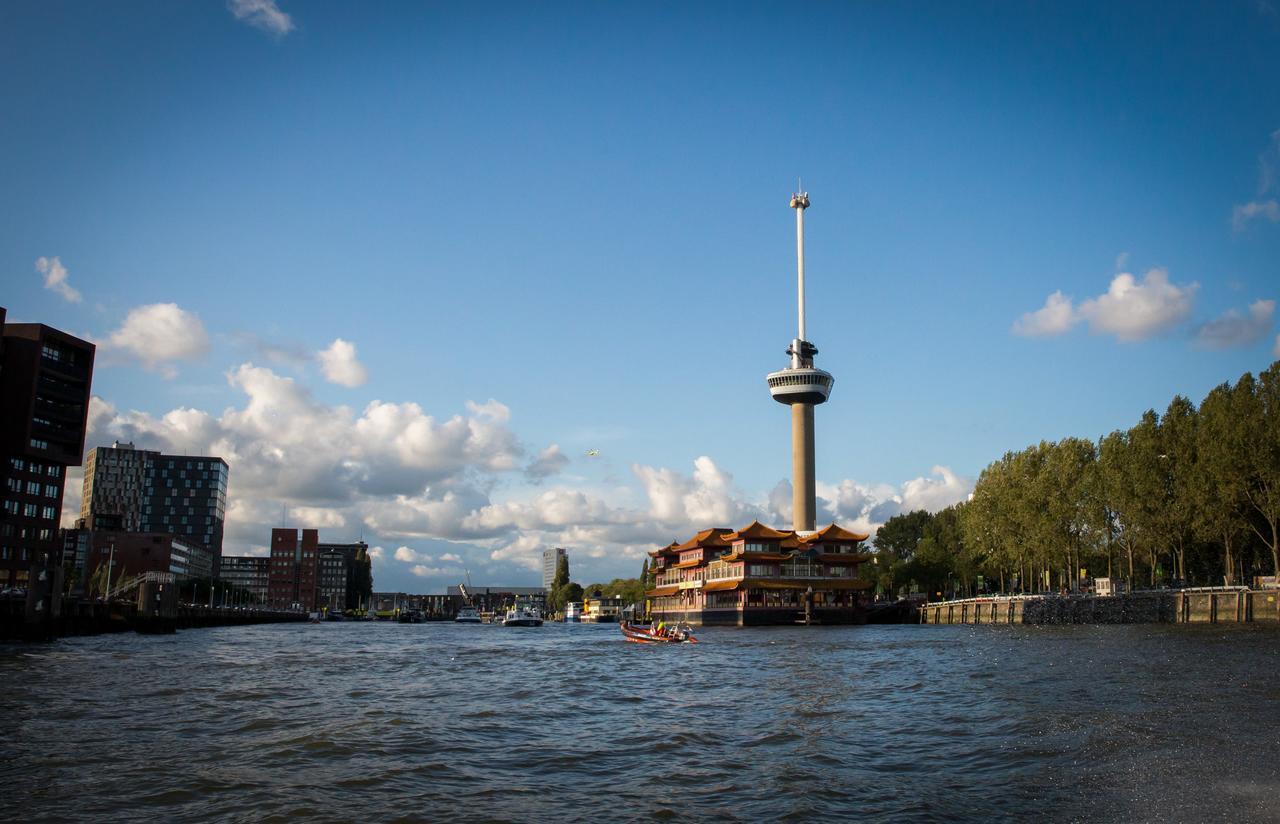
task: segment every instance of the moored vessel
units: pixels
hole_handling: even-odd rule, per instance
[[[530,607],[517,607],[507,611],[502,622],[503,626],[514,627],[540,627],[543,623],[543,619],[537,609]]]
[[[457,623],[479,624],[482,623],[482,619],[477,609],[472,606],[462,606],[453,620]]]

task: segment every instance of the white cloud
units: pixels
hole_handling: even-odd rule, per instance
[[[1063,295],[1062,291],[1056,291],[1046,298],[1045,304],[1041,309],[1024,314],[1013,323],[1012,331],[1020,336],[1039,337],[1059,335],[1069,331],[1078,319],[1074,310],[1071,299]]]
[[[363,412],[322,404],[294,380],[246,363],[228,374],[229,383],[244,400],[219,414],[181,407],[159,416],[118,409],[97,397],[91,401],[89,446],[130,439],[140,448],[224,457],[231,467],[225,552],[233,555],[263,544],[286,502],[296,526],[344,530],[343,540],[359,525],[380,544],[370,549],[378,588],[402,586],[407,578],[435,586],[458,577],[464,564],[491,581],[510,574],[531,575],[540,569],[542,550],[549,546],[572,547],[574,575],[579,581],[636,574],[645,552],[710,526],[739,527],[754,519],[780,526],[789,524],[790,485],[784,482],[769,494],[740,491],[731,474],[708,456],[699,456],[686,471],[635,464],[633,484],[603,488],[511,486],[523,478],[526,450],[505,423],[511,411],[496,401],[468,405],[469,415],[437,421],[412,403],[371,402]],[[826,517],[868,532],[905,506],[939,507],[965,497],[970,483],[939,466],[929,475],[896,487],[845,482],[819,486],[819,504]],[[453,540],[475,549],[429,554],[413,547],[414,541]],[[65,512],[72,513],[78,505],[68,494]]]
[[[959,476],[947,467],[938,465],[931,468],[930,472],[933,477],[919,477],[906,482],[903,486],[902,493],[903,510],[908,512],[923,509],[933,513],[938,511],[968,498],[974,487],[973,481]]]
[[[1280,204],[1274,198],[1263,201],[1252,201],[1234,207],[1232,219],[1233,226],[1236,231],[1243,231],[1251,220],[1260,217],[1272,223],[1280,223]]]
[[[44,289],[55,292],[70,303],[79,303],[82,299],[81,293],[70,285],[68,281],[68,272],[61,262],[59,257],[55,256],[51,258],[41,257],[36,260],[35,265],[37,270],[44,275]]]
[[[295,26],[290,16],[279,9],[275,0],[228,0],[228,7],[236,19],[275,35],[282,36],[293,30]]]
[[[414,550],[407,546],[401,546],[396,549],[394,556],[395,560],[407,563],[417,563],[424,562],[429,563],[433,561],[432,556]]]
[[[532,479],[540,480],[559,473],[569,462],[568,457],[564,455],[557,444],[552,444],[541,452],[525,469],[525,474]]]
[[[1140,283],[1129,273],[1120,273],[1113,278],[1106,294],[1082,301],[1077,312],[1081,318],[1087,321],[1093,334],[1113,334],[1119,341],[1130,342],[1143,340],[1167,331],[1185,320],[1191,312],[1194,294],[1199,289],[1196,283],[1179,286],[1169,282],[1167,270],[1155,267],[1146,273]]]
[[[120,328],[110,333],[102,347],[108,355],[119,355],[139,362],[147,369],[160,372],[169,379],[177,375],[172,362],[193,359],[203,355],[210,349],[208,334],[198,316],[184,310],[172,302],[139,306],[129,312]]]
[[[308,528],[340,528],[346,526],[346,517],[338,510],[327,507],[302,506],[289,507],[288,514],[291,521],[304,525]]]
[[[1280,358],[1280,335],[1277,336],[1272,352],[1273,357]]]
[[[1200,326],[1195,335],[1196,343],[1204,348],[1217,349],[1251,345],[1265,338],[1272,328],[1275,310],[1275,300],[1257,300],[1249,306],[1247,314],[1243,314],[1234,309],[1230,309],[1221,316]]]
[[[1087,321],[1093,334],[1111,334],[1121,341],[1129,342],[1143,340],[1167,331],[1176,326],[1189,316],[1198,284],[1192,283],[1181,286],[1169,282],[1167,270],[1153,267],[1139,283],[1132,273],[1122,272],[1114,276],[1105,294],[1082,301],[1077,308],[1060,290],[1051,294],[1041,309],[1021,315],[1011,327],[1014,334],[1031,337],[1064,334],[1081,321]]]
[[[348,387],[357,387],[367,383],[368,373],[366,367],[357,360],[355,344],[338,338],[327,348],[317,353],[324,377],[330,382]]]

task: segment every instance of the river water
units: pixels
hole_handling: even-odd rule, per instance
[[[537,630],[445,624],[408,625],[353,623],[195,629],[169,637],[106,636],[0,649],[0,710],[6,727],[0,745],[0,820],[393,821],[865,820],[1280,821],[1280,629],[1265,626],[921,627],[702,629],[698,645],[665,647],[625,644],[614,625],[547,625]]]

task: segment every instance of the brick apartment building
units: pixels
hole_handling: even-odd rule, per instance
[[[268,605],[278,608],[316,611],[319,563],[319,548],[318,529],[307,529],[273,528],[271,535],[268,584]]]

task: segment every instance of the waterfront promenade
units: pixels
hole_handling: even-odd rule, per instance
[[[919,622],[924,624],[1099,624],[1168,623],[1280,623],[1280,589],[1251,590],[1243,587],[1209,587],[1174,590],[1151,590],[1104,597],[1089,595],[1002,595],[934,602],[918,607]]]

